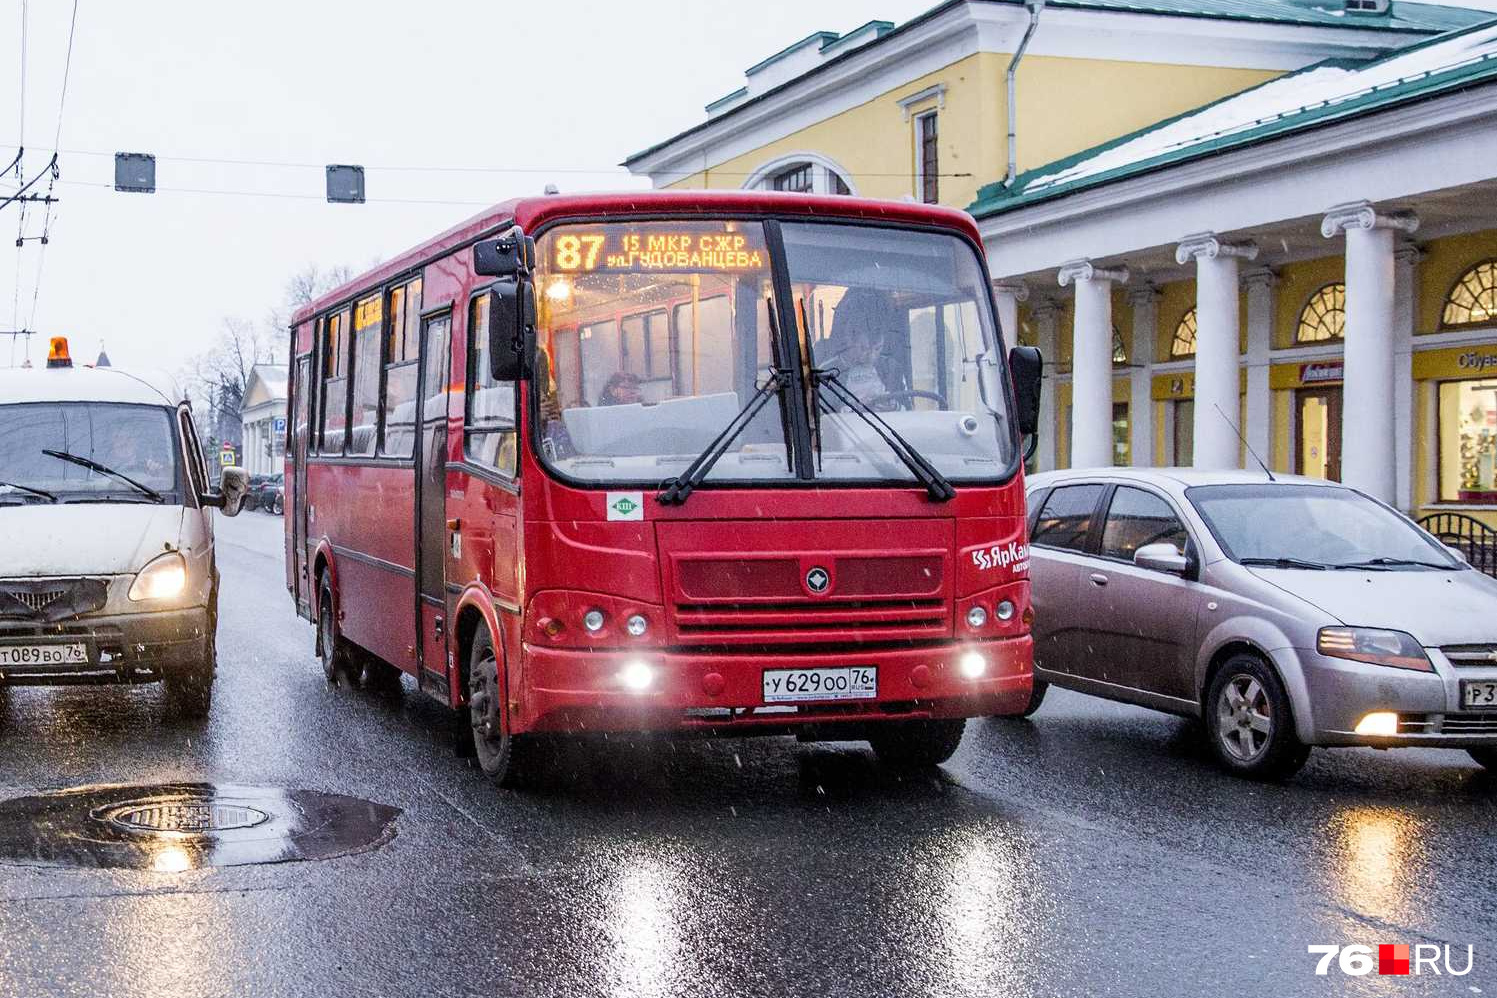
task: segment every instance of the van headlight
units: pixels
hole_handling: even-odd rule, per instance
[[[138,574],[128,593],[129,599],[133,601],[155,600],[179,596],[186,589],[187,571],[185,560],[177,552],[171,552],[155,558]]]
[[[1317,651],[1325,656],[1373,664],[1433,673],[1433,667],[1420,644],[1410,635],[1398,630],[1354,627],[1327,627],[1320,630],[1317,637]]]

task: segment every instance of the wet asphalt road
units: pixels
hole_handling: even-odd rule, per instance
[[[1183,721],[1056,692],[1032,722],[973,721],[959,755],[938,773],[904,779],[881,769],[862,745],[806,746],[784,739],[621,745],[568,752],[551,787],[526,793],[498,792],[450,749],[441,709],[408,685],[397,694],[327,687],[311,654],[312,628],[295,617],[284,588],[278,521],[253,512],[219,525],[223,613],[216,699],[207,722],[174,721],[157,687],[11,691],[0,709],[0,798],[91,784],[204,781],[344,793],[400,808],[394,839],[376,850],[329,860],[166,872],[0,866],[0,995],[568,995],[960,995],[1497,994],[1497,783],[1458,752],[1319,752],[1291,784],[1265,788],[1215,772]],[[1466,978],[1315,978],[1309,943],[1473,943],[1476,969]]]

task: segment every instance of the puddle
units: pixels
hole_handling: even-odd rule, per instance
[[[379,848],[393,838],[400,809],[343,795],[232,784],[180,783],[144,786],[93,786],[0,801],[0,864],[47,867],[133,869],[173,872],[193,869],[329,859]]]

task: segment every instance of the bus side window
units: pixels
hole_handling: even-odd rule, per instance
[[[386,337],[384,356],[384,389],[380,400],[381,456],[407,458],[413,455],[416,429],[417,364],[419,351],[419,316],[421,309],[421,278],[416,278],[408,283],[391,289],[388,298]]]
[[[346,308],[325,318],[322,323],[322,349],[319,401],[319,452],[326,455],[339,455],[343,453],[345,434],[348,419],[349,385],[348,370],[349,354],[348,333],[350,310]]]
[[[376,449],[378,403],[381,369],[382,295],[376,293],[357,302],[354,313],[353,338],[353,360],[352,423],[349,434],[347,454],[372,457]]]
[[[488,339],[488,297],[481,294],[471,301],[468,326],[468,362],[465,423],[465,456],[472,462],[497,471],[508,478],[515,475],[517,464],[516,404],[514,382],[498,382],[492,379]]]

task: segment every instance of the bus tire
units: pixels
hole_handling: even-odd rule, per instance
[[[319,582],[317,647],[316,648],[328,684],[337,685],[339,675],[346,677],[350,674],[351,653],[346,640],[339,634],[334,609],[332,588],[329,573],[324,569]]]
[[[503,691],[499,670],[499,659],[487,628],[480,624],[474,636],[469,656],[468,681],[468,713],[475,756],[482,771],[496,785],[507,788],[523,786],[530,775],[534,756],[530,738],[511,734],[505,721]]]
[[[950,759],[960,744],[966,723],[965,719],[948,720],[917,720],[881,723],[870,735],[869,741],[876,756],[885,765],[901,768],[927,768],[939,765]]]
[[[397,667],[369,653],[364,658],[361,680],[364,687],[371,690],[386,692],[392,692],[400,690],[402,686],[401,679],[402,671]]]

